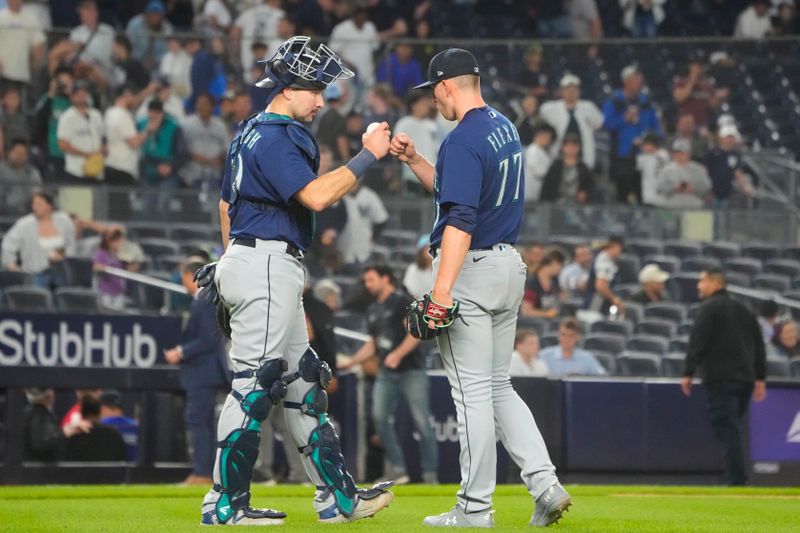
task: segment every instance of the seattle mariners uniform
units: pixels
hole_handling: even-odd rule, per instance
[[[492,495],[496,485],[496,438],[500,439],[521,470],[521,478],[536,501],[531,525],[545,526],[557,521],[572,501],[559,483],[544,442],[528,407],[512,388],[508,374],[519,308],[522,299],[527,268],[513,246],[519,235],[524,206],[524,184],[522,149],[516,128],[505,116],[485,103],[480,93],[479,68],[474,57],[467,50],[452,48],[435,55],[429,66],[428,81],[415,88],[432,88],[434,103],[444,118],[460,122],[441,144],[435,168],[416,151],[412,139],[402,133],[393,139],[391,153],[407,164],[436,200],[437,218],[430,238],[435,282],[429,300],[442,308],[460,311],[460,318],[447,323],[431,320],[429,326],[442,328],[437,339],[457,412],[460,446],[461,484],[455,508],[444,514],[425,518],[424,523],[432,526],[493,527]]]
[[[220,207],[225,253],[220,261],[197,271],[198,284],[206,287],[208,297],[217,296],[230,316],[231,352],[234,374],[231,392],[221,412],[217,430],[218,448],[213,474],[214,484],[202,503],[202,524],[279,524],[286,515],[272,509],[251,509],[249,486],[259,447],[261,425],[274,405],[283,401],[288,432],[301,455],[306,473],[317,488],[313,505],[321,522],[349,522],[373,515],[392,502],[391,482],[358,490],[344,462],[337,433],[328,421],[326,388],[332,378],[330,369],[309,346],[302,301],[304,275],[301,260],[312,239],[316,213],[342,198],[371,164],[389,152],[389,131],[386,123],[363,137],[364,149],[344,166],[318,177],[319,154],[317,145],[306,125],[323,106],[321,91],[336,79],[353,76],[325,44],[313,49],[309,37],[294,37],[285,42],[267,63],[264,80],[258,85],[271,89],[267,109],[244,122],[228,151]]]

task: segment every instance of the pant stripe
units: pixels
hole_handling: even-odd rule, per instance
[[[267,282],[268,294],[267,317],[264,346],[262,356],[259,360],[259,367],[261,363],[266,355],[268,338],[269,338],[269,325],[270,319],[271,297],[271,290],[270,269],[271,255],[268,255],[267,260]]]
[[[469,440],[469,434],[467,412],[467,408],[465,400],[464,393],[455,359],[454,353],[450,339],[449,331],[446,330],[445,332],[452,361],[458,383],[459,391],[461,395],[464,414],[465,434],[467,442],[467,448],[469,464],[467,475],[467,477],[464,483],[465,491],[469,484],[472,465],[471,454],[471,450]],[[469,500],[465,498],[465,505],[464,512],[467,513]]]

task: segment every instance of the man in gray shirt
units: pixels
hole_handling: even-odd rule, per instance
[[[182,130],[191,160],[181,170],[179,174],[186,185],[196,188],[204,188],[219,189],[219,184],[216,180],[220,180],[222,175],[222,168],[230,137],[224,122],[218,117],[213,116],[214,104],[213,96],[207,94],[200,94],[196,101],[196,113],[187,117],[182,126]]]
[[[4,213],[19,212],[26,212],[29,205],[29,198],[34,187],[42,186],[42,179],[38,170],[29,162],[28,144],[25,140],[16,139],[11,142],[7,160],[0,163],[0,205]]]
[[[672,160],[659,171],[657,190],[665,198],[663,206],[667,207],[690,208],[702,208],[711,189],[711,182],[705,167],[691,160],[691,143],[685,139],[679,138],[674,141],[672,147]]]

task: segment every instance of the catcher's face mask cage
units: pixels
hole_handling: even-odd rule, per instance
[[[339,79],[346,79],[351,77],[355,74],[345,67],[341,59],[325,44],[320,44],[315,51],[312,47],[308,36],[297,36],[289,39],[282,44],[278,50],[270,59],[266,60],[265,77],[255,85],[262,88],[285,87],[293,87],[312,90],[323,90],[331,83]]]

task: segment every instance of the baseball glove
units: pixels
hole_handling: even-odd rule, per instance
[[[455,300],[452,306],[448,307],[439,304],[434,301],[430,293],[413,302],[409,305],[406,316],[406,328],[409,334],[418,339],[423,340],[427,340],[432,339],[439,335],[444,329],[452,325],[455,320],[460,317],[459,308],[459,303]],[[429,320],[438,321],[442,322],[434,328],[430,328],[428,324]]]

